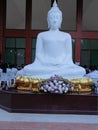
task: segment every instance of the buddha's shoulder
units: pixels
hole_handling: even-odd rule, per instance
[[[45,32],[40,32],[38,35],[38,37],[40,37],[44,35],[47,35],[48,31],[43,31]]]
[[[61,31],[60,32],[61,34],[67,37],[71,37],[70,33],[65,32]]]

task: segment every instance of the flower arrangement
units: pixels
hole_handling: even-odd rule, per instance
[[[68,80],[61,77],[61,76],[56,75],[49,78],[50,79],[43,80],[43,81],[39,83],[39,86],[40,90],[44,91],[43,92],[58,93],[67,93],[69,91],[73,91],[74,87],[74,85]]]

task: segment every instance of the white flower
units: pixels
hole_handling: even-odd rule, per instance
[[[62,89],[59,93],[63,93]]]
[[[49,82],[50,86],[54,86],[53,82]]]
[[[41,90],[44,90],[43,86],[42,85]]]
[[[74,89],[74,87],[71,87],[70,90],[73,91]]]
[[[51,87],[51,91],[54,91],[56,89],[52,88]]]
[[[44,88],[44,92],[47,92],[46,88],[45,90]]]
[[[65,89],[65,87],[62,87],[63,92]]]
[[[58,89],[57,91],[56,89],[55,93],[59,93]]]
[[[55,85],[58,86],[58,82],[56,82]]]
[[[45,85],[46,90],[49,86],[47,85]]]
[[[68,90],[67,86],[64,91],[66,93]]]
[[[59,87],[55,86],[54,85],[54,89],[57,89]]]
[[[53,80],[54,83],[57,83],[57,80]]]
[[[59,89],[61,89],[62,85],[58,85]]]
[[[48,91],[51,91],[51,87],[48,87]]]
[[[61,85],[65,87],[66,86],[64,83]]]
[[[59,84],[62,84],[64,82],[62,81],[58,81]]]

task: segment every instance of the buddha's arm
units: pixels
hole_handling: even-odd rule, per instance
[[[67,59],[65,60],[69,60],[69,63],[73,63],[72,56],[72,39],[70,35],[69,34],[66,40],[66,57]]]
[[[43,46],[42,39],[40,35],[40,33],[37,37],[36,45],[36,49],[35,60],[39,60],[39,61],[43,62],[44,58],[43,60]]]

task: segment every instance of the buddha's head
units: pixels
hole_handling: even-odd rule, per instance
[[[54,30],[59,29],[61,27],[62,19],[62,13],[60,9],[59,9],[57,5],[56,0],[55,0],[52,7],[51,8],[48,12],[47,19],[48,24],[48,28]]]

